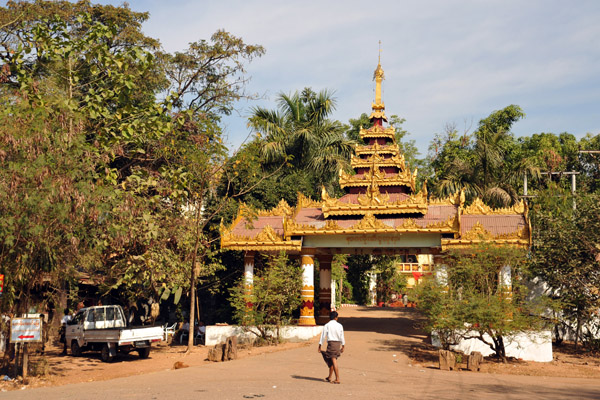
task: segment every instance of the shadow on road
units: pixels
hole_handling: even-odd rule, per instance
[[[361,307],[352,311],[349,316],[344,316],[344,310],[341,311],[339,320],[344,326],[345,331],[352,332],[372,332],[376,334],[388,335],[386,338],[382,338],[377,335],[373,335],[373,340],[369,342],[374,345],[370,350],[379,351],[391,351],[404,353],[411,358],[419,348],[431,348],[429,336],[421,327],[425,320],[418,310],[413,308],[373,308]]]
[[[295,379],[305,380],[321,382],[325,382],[325,380],[320,378],[304,376],[295,375],[291,375],[292,378]]]
[[[353,331],[374,332],[384,334],[393,334],[406,337],[424,338],[428,335],[419,327],[425,321],[422,316],[416,309],[410,308],[362,308],[357,310],[358,316],[345,317],[342,310],[339,320],[343,324],[346,331]]]

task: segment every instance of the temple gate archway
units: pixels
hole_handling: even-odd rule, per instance
[[[370,120],[374,124],[368,129],[360,129],[361,144],[356,147],[351,163],[354,173],[339,172],[339,184],[347,193],[339,198],[331,197],[323,187],[320,201],[316,201],[299,194],[296,207],[290,207],[283,199],[275,209],[252,212],[242,205],[233,223],[229,227],[221,226],[221,248],[245,251],[245,283],[251,288],[255,252],[276,252],[281,251],[300,256],[303,270],[302,302],[299,325],[315,325],[314,298],[314,274],[315,258],[320,259],[320,299],[319,322],[326,322],[331,304],[331,259],[334,254],[359,254],[388,255],[433,254],[433,271],[419,270],[415,272],[426,274],[443,271],[443,252],[449,248],[469,246],[483,242],[526,247],[530,245],[530,228],[527,206],[523,201],[510,208],[492,209],[478,199],[466,207],[463,191],[446,199],[433,199],[428,194],[425,182],[418,192],[416,186],[417,170],[411,172],[396,142],[394,126],[384,127],[387,120],[381,94],[384,72],[379,62],[374,74],[376,85]]]

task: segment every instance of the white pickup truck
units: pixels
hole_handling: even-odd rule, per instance
[[[65,332],[66,343],[70,346],[72,356],[79,356],[86,350],[100,351],[102,361],[109,362],[117,355],[117,351],[128,353],[133,350],[137,351],[141,359],[149,356],[152,343],[161,341],[163,337],[163,327],[127,327],[125,316],[121,306],[114,305],[83,308],[78,311],[74,318],[68,322]]]

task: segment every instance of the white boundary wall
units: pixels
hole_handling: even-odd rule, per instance
[[[547,331],[523,333],[508,337],[504,337],[506,356],[528,361],[545,362],[549,362],[553,360],[552,351],[552,336],[551,331]],[[451,350],[463,352],[468,355],[475,351],[481,352],[483,356],[488,356],[494,353],[489,346],[477,339],[462,340],[457,346],[451,346]],[[436,347],[442,347],[439,338],[432,332],[432,344]],[[483,335],[486,340],[492,341],[488,335]],[[471,333],[475,336],[475,331]]]
[[[258,337],[254,334],[246,331],[241,327],[236,325],[227,325],[223,326],[219,325],[211,325],[206,327],[205,340],[205,346],[212,346],[226,341],[227,337],[236,336],[240,342],[246,342],[253,341]],[[280,335],[282,339],[288,340],[293,342],[297,342],[309,340],[321,334],[323,326],[282,326],[280,329]],[[252,327],[247,327],[246,330],[250,329],[256,331],[256,328]]]

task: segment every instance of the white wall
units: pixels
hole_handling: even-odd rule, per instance
[[[246,342],[255,340],[257,336],[251,332],[245,331],[242,327],[235,325],[218,326],[214,325],[206,326],[205,341],[205,346],[212,346],[220,343],[224,343],[229,336],[237,336],[239,342]],[[323,326],[285,326],[280,328],[280,335],[282,339],[288,340],[294,342],[309,340],[316,336],[321,334]],[[256,328],[249,327],[250,330],[254,329],[256,332]]]
[[[504,337],[506,356],[528,361],[549,362],[553,360],[552,351],[552,337],[551,333],[548,329],[547,331],[522,333],[509,337]],[[468,355],[475,351],[481,352],[483,356],[488,356],[494,353],[489,346],[477,339],[462,340],[457,346],[451,346],[451,350],[463,352]],[[436,347],[440,348],[441,344],[436,334],[432,332],[432,344]],[[491,337],[484,335],[485,339],[491,342]],[[475,335],[475,331],[471,334]]]

